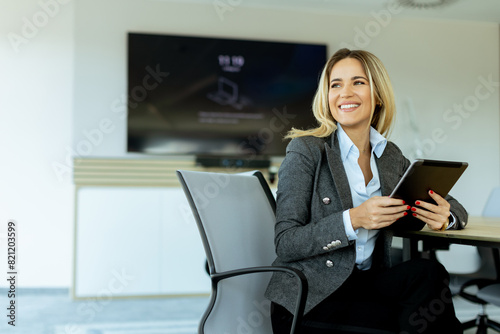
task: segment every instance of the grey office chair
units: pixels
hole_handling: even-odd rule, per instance
[[[303,325],[301,321],[307,293],[307,281],[302,272],[293,268],[270,266],[276,256],[274,242],[275,208],[275,200],[264,178],[260,172],[232,174],[186,171],[176,171],[193,212],[207,256],[208,270],[212,283],[212,290],[210,302],[200,322],[199,334],[247,333],[272,334],[270,314],[270,302],[264,298],[264,293],[270,279],[270,273],[277,271],[285,272],[296,277],[302,288],[296,292],[297,300],[291,333],[352,333],[391,334],[395,332],[381,329],[368,328],[352,325],[315,323],[309,322]]]
[[[500,288],[500,254],[498,248],[476,247],[480,260],[480,265],[477,271],[469,274],[450,274],[450,287],[452,294],[457,295],[471,302],[481,306],[481,311],[475,318],[463,323],[463,330],[477,327],[476,334],[486,334],[488,327],[500,332],[500,324],[490,319],[486,312],[486,308],[487,304],[492,304],[500,306]],[[486,217],[500,217],[500,187],[496,187],[492,191],[484,208],[482,215]]]
[[[227,174],[189,171],[176,171],[193,212],[207,256],[209,273],[212,283],[211,299],[199,326],[199,334],[246,333],[272,333],[270,314],[270,303],[263,295],[270,279],[270,274],[275,271],[285,272],[296,277],[302,287],[297,293],[297,301],[291,333],[296,333],[296,324],[300,323],[304,308],[307,291],[307,283],[305,277],[300,271],[290,268],[270,266],[276,256],[274,245],[275,204],[273,196],[265,180],[260,172],[240,174]]]

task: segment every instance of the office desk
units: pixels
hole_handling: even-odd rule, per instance
[[[394,235],[400,237],[404,238],[403,243],[403,259],[406,260],[410,258],[418,257],[418,241],[422,240],[424,243],[424,248],[427,249],[437,246],[453,244],[459,244],[476,246],[495,247],[500,247],[500,218],[495,218],[471,216],[465,229],[461,230],[434,231],[426,227],[419,231],[396,231]]]

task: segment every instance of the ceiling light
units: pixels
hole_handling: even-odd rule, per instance
[[[458,0],[398,0],[399,4],[402,6],[412,8],[424,9],[435,8],[439,8],[447,6],[457,1]]]

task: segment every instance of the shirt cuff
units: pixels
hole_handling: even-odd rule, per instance
[[[456,223],[457,219],[453,213],[454,212],[450,212],[449,223],[446,229],[446,230],[451,229],[453,228]]]
[[[348,240],[356,240],[357,238],[357,232],[353,229],[350,217],[349,210],[345,210],[343,213],[343,221],[346,233]]]

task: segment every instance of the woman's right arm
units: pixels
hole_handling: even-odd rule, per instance
[[[293,139],[287,150],[287,154],[279,170],[277,201],[277,208],[275,234],[276,251],[281,260],[290,262],[312,257],[327,252],[323,248],[334,241],[336,245],[334,251],[349,245],[344,227],[341,209],[336,212],[330,212],[323,217],[319,217],[315,221],[311,220],[311,216],[319,216],[312,212],[312,200],[321,201],[319,195],[313,194],[315,180],[318,172],[318,158],[313,155],[320,155],[322,152],[315,152],[302,141]]]

